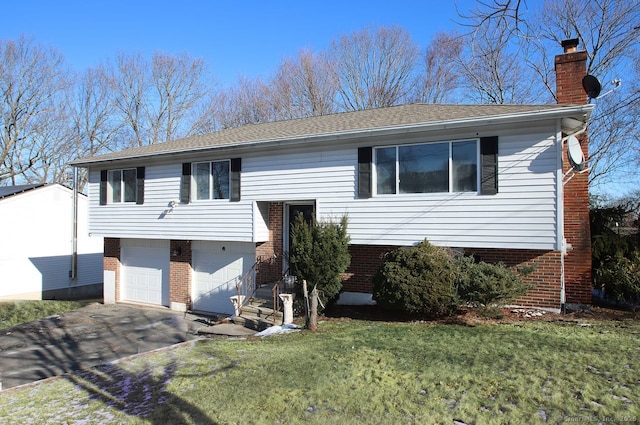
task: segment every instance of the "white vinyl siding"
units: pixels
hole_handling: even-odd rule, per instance
[[[92,171],[90,188],[92,204],[91,231],[102,236],[253,242],[262,241],[267,236],[265,210],[268,202],[315,202],[317,219],[322,220],[337,220],[344,214],[348,214],[350,239],[352,244],[413,245],[426,238],[435,244],[446,246],[529,249],[558,249],[558,212],[559,184],[557,180],[559,165],[555,120],[530,128],[513,128],[507,131],[485,131],[479,137],[476,132],[433,136],[434,140],[466,140],[484,136],[499,136],[499,191],[496,195],[484,196],[476,192],[436,193],[413,193],[358,199],[356,195],[357,148],[364,146],[389,146],[389,141],[362,141],[358,144],[304,147],[292,149],[250,150],[236,155],[242,158],[242,202],[198,201],[169,208],[168,202],[179,199],[181,164],[161,165],[146,165],[145,205],[97,205],[98,171]]]
[[[484,197],[475,193],[402,194],[364,199],[340,199],[336,197],[317,198],[317,212],[319,220],[336,219],[344,213],[348,214],[351,243],[357,244],[392,245],[412,245],[426,238],[434,244],[445,246],[532,249],[557,249],[558,226],[557,219],[557,167],[555,138],[547,134],[537,134],[525,136],[502,134],[499,140],[499,194]]]
[[[145,176],[145,200],[143,205],[123,203],[119,204],[98,205],[99,197],[99,171],[91,171],[90,176],[89,195],[92,207],[90,213],[90,232],[96,235],[110,237],[154,239],[187,239],[244,241],[248,242],[253,240],[253,202],[249,200],[237,202],[214,200],[202,200],[186,205],[179,203],[180,193],[181,163],[147,166]],[[173,207],[171,201],[176,201]]]
[[[288,201],[322,199],[333,197],[341,199],[353,199],[355,191],[355,167],[357,163],[357,152],[356,148],[306,152],[280,152],[265,156],[247,156],[243,158],[242,187],[242,199],[252,199],[260,201]]]

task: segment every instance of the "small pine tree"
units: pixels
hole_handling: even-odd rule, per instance
[[[342,217],[339,223],[325,222],[309,224],[299,214],[292,227],[292,240],[289,255],[289,262],[292,272],[300,280],[305,279],[311,289],[317,285],[321,301],[324,305],[338,295],[342,287],[342,275],[348,267],[351,259],[348,249],[350,239],[347,233],[347,227],[348,221],[346,216]]]

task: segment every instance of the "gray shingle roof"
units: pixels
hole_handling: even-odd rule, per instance
[[[44,184],[30,184],[26,185],[22,185],[8,186],[0,187],[0,199],[6,197],[10,196],[30,190],[44,186]]]
[[[566,108],[573,105],[477,105],[410,104],[400,106],[342,113],[267,123],[253,124],[175,140],[72,161],[72,165],[85,165],[100,162],[202,150],[225,146],[238,146],[244,144],[311,137],[326,136],[369,130],[380,130],[388,128],[450,122],[463,120],[478,119],[504,115],[522,114]]]

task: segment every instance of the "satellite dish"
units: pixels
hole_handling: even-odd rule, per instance
[[[567,152],[570,164],[575,171],[580,171],[584,170],[585,160],[583,152],[580,143],[576,137],[572,135],[568,137],[567,142]]]
[[[583,87],[586,93],[590,99],[596,99],[600,94],[602,88],[600,83],[597,78],[591,75],[587,75],[583,78],[582,83]]]

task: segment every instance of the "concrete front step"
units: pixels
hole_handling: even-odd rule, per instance
[[[262,331],[274,325],[274,323],[270,321],[263,320],[263,319],[240,316],[235,316],[232,320],[234,324],[242,326],[245,328],[258,332]]]
[[[256,297],[255,296],[251,298],[250,297],[248,304],[249,305],[260,307],[268,308],[272,308],[273,306],[273,301],[272,299],[268,299]]]
[[[233,318],[234,323],[257,331],[261,331],[271,326],[278,324],[282,324],[283,320],[283,313],[278,311],[274,312],[272,308],[266,307],[272,305],[271,301],[256,299],[252,299],[250,303],[242,307],[240,315]]]
[[[277,311],[274,313],[273,309],[262,305],[255,305],[249,304],[244,306],[241,310],[241,316],[248,317],[253,317],[261,319],[275,321],[275,322],[282,321],[283,317],[282,312]]]

